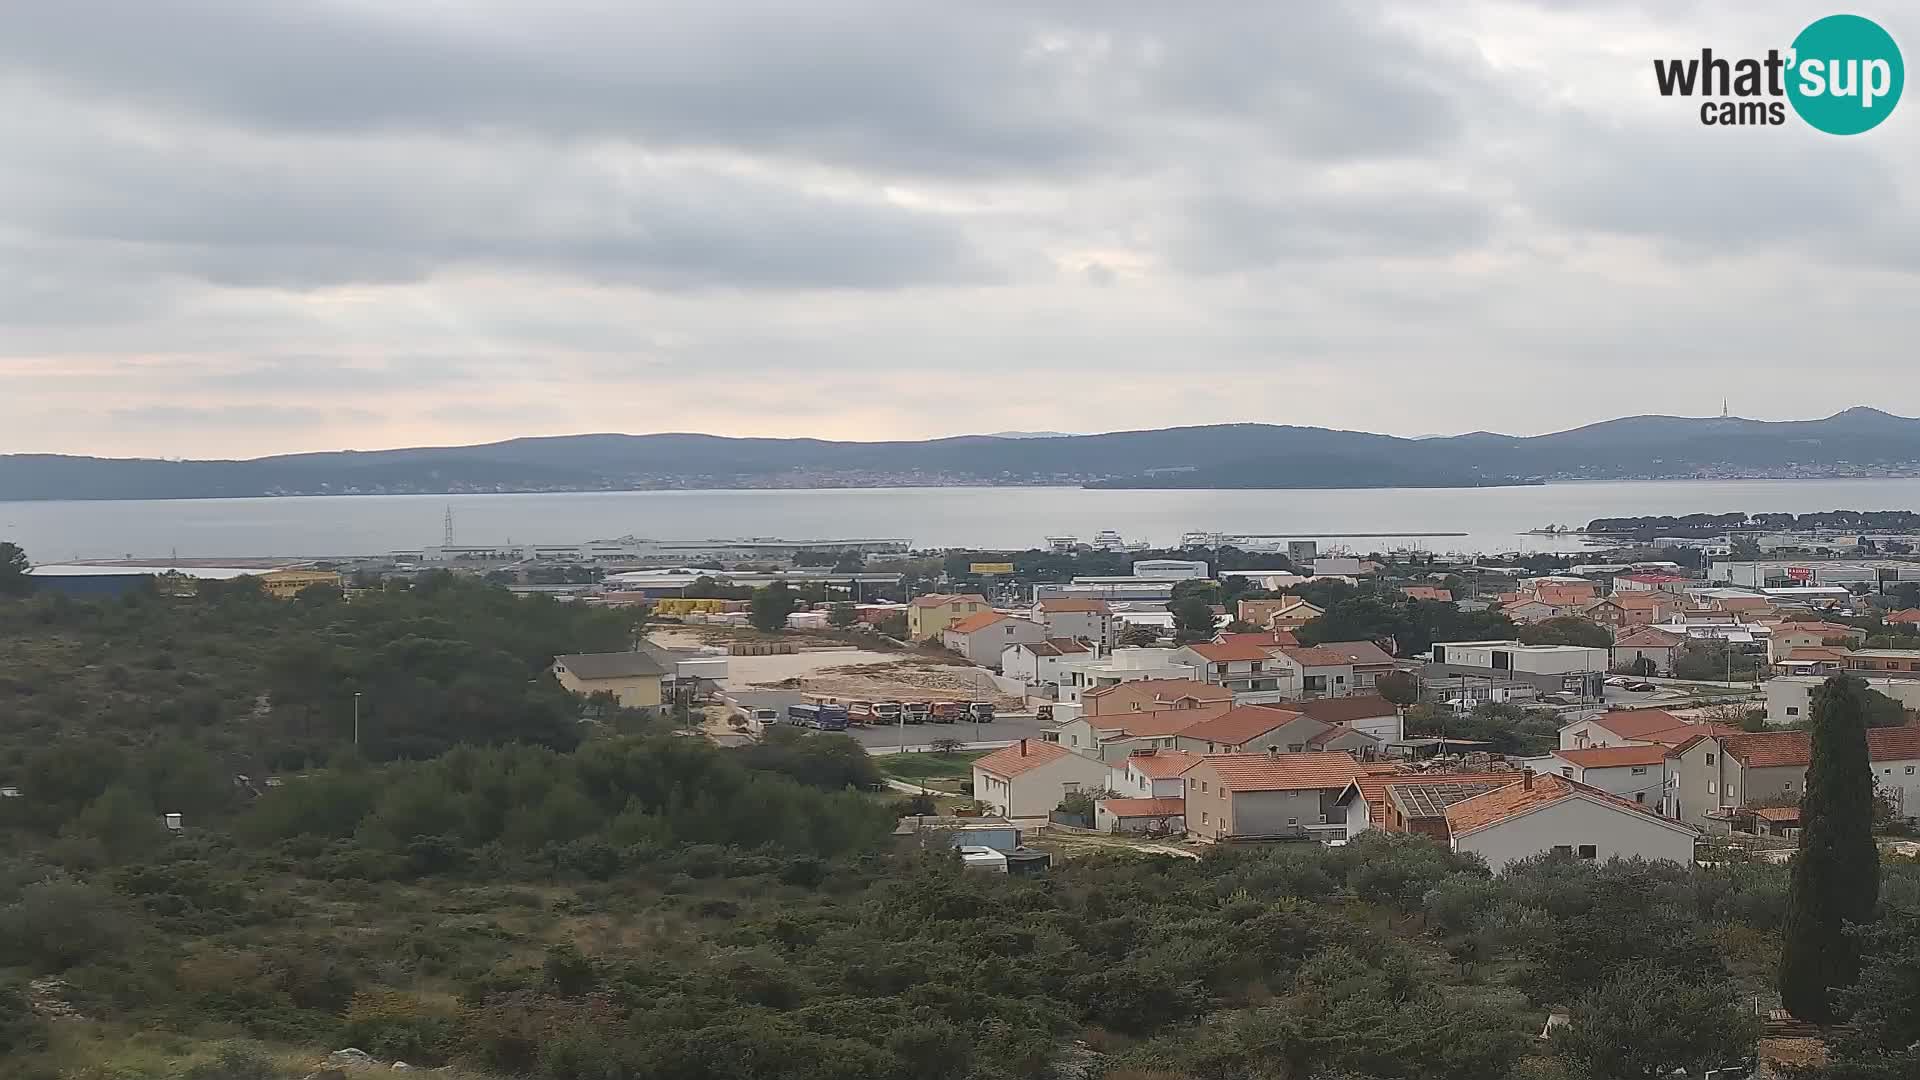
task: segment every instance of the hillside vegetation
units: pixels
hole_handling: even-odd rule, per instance
[[[851,740],[786,732],[759,746],[727,751],[613,708],[591,722],[539,672],[552,652],[619,640],[628,630],[601,615],[439,580],[347,603],[321,596],[288,605],[234,592],[73,605],[45,599],[0,604],[7,664],[6,776],[24,795],[0,803],[0,1054],[8,1077],[229,1080],[303,1076],[339,1047],[464,1074],[565,1079],[985,1080],[1070,1075],[1094,1078],[1634,1078],[1738,1059],[1752,1045],[1752,1002],[1769,1000],[1788,875],[1729,857],[1711,869],[1538,858],[1500,877],[1421,838],[1369,835],[1347,846],[1216,850],[1197,862],[1128,854],[1077,858],[1032,881],[964,872],[949,853],[893,846],[894,805]],[[1920,871],[1889,865],[1854,1037],[1837,1078],[1909,1076],[1920,1005]],[[287,661],[317,648],[340,678],[404,702],[363,713],[394,734],[350,747],[350,695]],[[1551,1004],[1572,1007],[1575,1030],[1543,1045],[1534,1039]],[[274,761],[280,786],[236,785],[233,772]],[[192,716],[161,707],[190,693],[211,703]],[[158,814],[185,806],[187,828],[168,836]]]

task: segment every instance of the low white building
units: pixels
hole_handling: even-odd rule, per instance
[[[1691,828],[1608,793],[1556,775],[1527,774],[1519,784],[1509,784],[1444,808],[1451,848],[1459,854],[1478,853],[1493,872],[1500,873],[1516,861],[1545,853],[1557,853],[1588,860],[1638,858],[1692,865],[1696,832]]]
[[[1036,643],[1046,639],[1045,628],[1029,620],[989,611],[965,617],[945,628],[941,635],[944,647],[977,665],[997,669],[1007,646],[1020,643]]]
[[[1687,638],[1653,627],[1641,627],[1624,633],[1615,641],[1611,651],[1611,668],[1616,671],[1639,671],[1643,664],[1650,665],[1650,674],[1663,675],[1671,673],[1673,652],[1686,642]]]
[[[1535,760],[1532,764],[1540,772],[1550,772],[1656,810],[1660,807],[1665,785],[1665,763],[1670,747],[1658,744],[1555,750],[1544,758]]]
[[[1048,639],[1072,639],[1086,641],[1108,651],[1116,645],[1121,624],[1116,619],[1109,603],[1105,600],[1076,598],[1049,598],[1036,602],[1032,611],[1032,620],[1044,626]]]
[[[1129,647],[1115,649],[1100,661],[1070,670],[1066,682],[1061,683],[1061,700],[1077,703],[1087,691],[1126,683],[1154,680],[1186,680],[1192,677],[1191,668],[1172,659],[1175,650],[1164,648],[1140,648]]]
[[[1132,576],[1145,580],[1172,581],[1200,580],[1209,577],[1209,567],[1207,562],[1196,560],[1158,559],[1136,560],[1130,567]]]
[[[1786,726],[1799,723],[1811,715],[1811,694],[1829,678],[1823,675],[1783,675],[1768,680],[1764,685],[1767,707],[1767,722],[1773,726]],[[1920,679],[1865,677],[1865,681],[1870,688],[1896,700],[1907,710],[1920,710]],[[1849,672],[1858,676],[1862,672]]]
[[[1056,808],[1065,795],[1077,792],[1096,792],[1105,788],[1111,769],[1099,759],[1072,752],[1058,744],[1023,738],[1013,745],[1005,747],[974,762],[972,776],[975,800],[993,808],[995,812],[1007,817],[1044,817]]]
[[[1002,674],[1029,687],[1049,685],[1059,686],[1070,677],[1070,673],[1087,663],[1094,655],[1090,647],[1069,638],[1030,642],[1022,642],[1006,646],[1002,652],[999,667]]]

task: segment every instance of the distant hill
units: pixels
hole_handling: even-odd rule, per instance
[[[1231,424],[1085,435],[1023,433],[881,443],[725,437],[696,434],[600,434],[516,439],[485,445],[297,454],[236,461],[175,461],[24,454],[0,455],[0,500],[236,497],[287,494],[420,493],[502,491],[1074,484],[1114,488],[1275,488],[1487,486],[1569,479],[1659,479],[1744,476],[1920,475],[1920,421],[1856,407],[1817,421],[1767,422],[1733,418],[1628,417],[1541,436],[1517,437],[1484,432],[1418,439],[1299,426]]]

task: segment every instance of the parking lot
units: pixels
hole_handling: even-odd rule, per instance
[[[970,746],[978,744],[1009,744],[1021,738],[1039,739],[1042,732],[1053,726],[1029,716],[1000,716],[992,723],[959,722],[951,724],[896,725],[888,728],[852,727],[847,733],[872,751],[883,752],[903,747],[909,750],[924,749],[937,739],[954,738]]]

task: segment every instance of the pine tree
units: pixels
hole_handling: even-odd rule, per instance
[[[1802,833],[1792,875],[1778,984],[1784,1007],[1798,1019],[1822,1023],[1834,1020],[1833,990],[1851,985],[1858,976],[1860,959],[1856,941],[1846,933],[1846,924],[1871,922],[1879,892],[1878,852],[1871,834],[1874,785],[1866,747],[1867,685],[1855,676],[1832,676],[1814,693],[1810,728],[1811,754],[1801,808]]]

